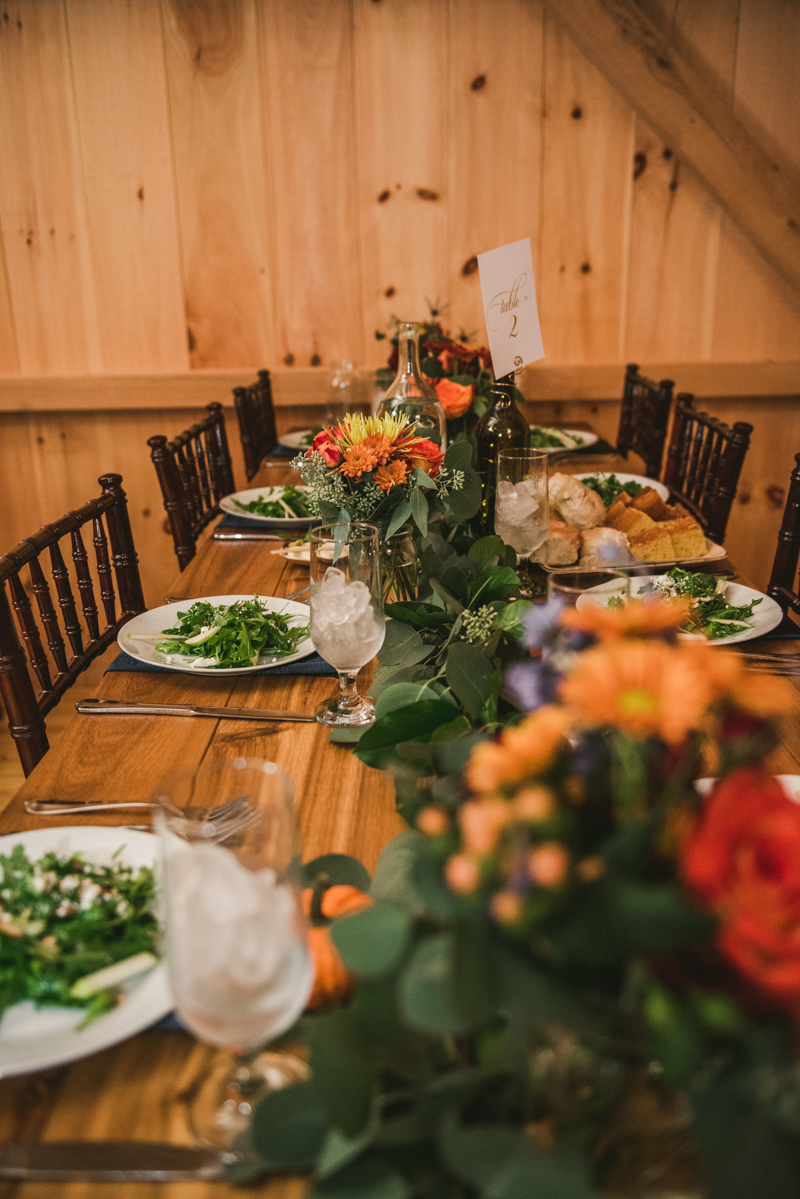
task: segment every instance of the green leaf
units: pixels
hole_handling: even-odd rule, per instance
[[[339,728],[331,728],[328,734],[328,740],[333,743],[348,744],[357,743],[366,730],[365,728],[345,727]]]
[[[388,687],[408,682],[421,682],[432,678],[434,673],[433,668],[416,664],[406,666],[380,666],[376,669],[374,682],[370,690],[373,697],[378,698]],[[428,698],[432,698],[438,693],[434,691]],[[367,729],[361,729],[362,733]]]
[[[320,513],[324,521],[328,523],[334,522],[338,520],[340,511],[339,506],[327,500],[319,500]]]
[[[456,927],[453,966],[454,997],[457,1008],[471,1026],[489,1020],[496,1012],[499,999],[497,964],[490,941],[486,924],[477,920],[461,920]]]
[[[438,579],[432,578],[430,582],[432,588],[442,601],[448,611],[453,614],[458,615],[464,611],[464,605],[459,602],[446,588]]]
[[[402,742],[418,740],[428,741],[436,727],[453,720],[453,706],[442,700],[423,700],[403,708],[398,709],[379,719],[364,733],[355,752],[357,757],[367,765],[380,767],[391,755],[396,745]]]
[[[306,1199],[408,1199],[412,1192],[406,1180],[376,1154],[372,1153],[353,1162],[338,1173],[317,1183]]]
[[[600,1017],[583,1006],[578,991],[554,978],[546,969],[535,964],[530,957],[520,955],[512,950],[505,949],[498,951],[499,973],[503,1005],[515,1021],[527,1029],[531,1021],[556,1022],[563,1024],[578,1032],[595,1031],[602,1028]]]
[[[506,547],[501,537],[493,535],[480,538],[473,543],[468,552],[468,557],[477,562],[483,567],[488,560],[495,556],[499,562],[504,561]]]
[[[665,1082],[679,1084],[688,1080],[701,1061],[705,1045],[700,1026],[694,1013],[666,988],[656,982],[651,982],[646,991],[643,1008],[651,1057],[662,1066]]]
[[[417,702],[423,699],[442,698],[447,702],[451,702],[456,707],[455,700],[451,700],[443,690],[440,684],[424,680],[419,682],[404,681],[392,684],[382,691],[375,705],[376,717],[380,718],[390,712]]]
[[[429,356],[423,359],[420,364],[422,372],[429,378],[441,379],[444,374],[444,369],[438,358]]]
[[[422,661],[430,652],[431,647],[425,645],[418,633],[406,623],[393,619],[386,622],[384,642],[378,654],[378,660],[381,666],[394,665],[411,665]]]
[[[424,493],[419,487],[414,487],[410,494],[410,507],[413,518],[422,535],[425,536],[427,532],[428,514],[428,505],[426,497]]]
[[[450,444],[445,454],[444,464],[450,471],[457,470],[464,471],[472,468],[473,447],[469,441],[457,441]]]
[[[341,1170],[364,1152],[374,1138],[375,1130],[370,1124],[364,1132],[354,1138],[347,1137],[336,1127],[330,1129],[317,1162],[316,1173],[317,1180],[321,1181]]]
[[[403,601],[387,605],[386,612],[393,620],[421,628],[436,629],[444,628],[450,625],[452,621],[452,617],[442,611],[440,607],[421,601]],[[382,649],[378,656],[381,660]]]
[[[496,676],[495,666],[485,656],[478,647],[464,642],[452,642],[447,655],[446,674],[448,684],[471,718],[476,721],[480,720],[485,705],[492,695]]]
[[[377,976],[390,972],[406,949],[410,933],[410,920],[407,913],[389,903],[381,903],[335,921],[331,927],[331,936],[346,966],[356,974],[368,976]]]
[[[469,731],[471,727],[469,720],[462,714],[451,721],[438,727],[433,733],[430,739],[432,743],[449,740],[455,737],[458,737]]]
[[[477,513],[480,506],[482,491],[480,476],[468,466],[463,468],[463,482],[460,489],[451,491],[442,501],[449,516],[459,521],[468,520]]]
[[[319,875],[325,875],[329,878],[331,885],[350,885],[365,891],[369,891],[370,881],[369,873],[359,860],[351,856],[337,853],[330,853],[316,858],[304,864],[302,868],[302,886],[313,887]]]
[[[268,1093],[255,1109],[252,1119],[252,1141],[257,1151],[271,1163],[290,1169],[301,1169],[313,1166],[322,1147],[327,1133],[327,1124],[324,1112],[310,1083],[302,1083]]]
[[[475,579],[469,584],[469,593],[472,600],[479,598],[481,605],[488,604],[491,600],[500,599],[505,599],[514,588],[520,585],[519,577],[514,569],[504,566],[493,566],[486,569]]]
[[[420,486],[435,489],[436,487],[435,481],[427,474],[423,468],[417,467],[411,473],[411,479]]]
[[[407,522],[412,511],[411,504],[407,499],[403,499],[392,515],[386,534],[386,539],[390,538],[401,526]]]
[[[355,1138],[367,1125],[372,1107],[373,1089],[373,1072],[370,1052],[349,1009],[339,1008],[331,1012],[316,1016],[309,1024],[311,1087],[318,1103],[324,1111],[329,1124],[339,1128],[348,1138]]]
[[[521,640],[524,633],[524,616],[534,606],[531,602],[523,600],[517,600],[509,603],[497,613],[496,622],[496,627],[502,630],[517,641]]]
[[[440,933],[426,938],[417,945],[401,978],[400,985],[401,1010],[406,1021],[411,1027],[434,1033],[460,1033],[467,1029],[469,1022],[460,1012],[456,1004],[453,981],[454,939],[451,933]]]
[[[425,906],[416,889],[413,876],[414,862],[427,842],[422,834],[412,829],[406,829],[387,843],[380,855],[370,886],[370,894],[376,902],[390,902],[414,916],[420,914],[425,910]]]

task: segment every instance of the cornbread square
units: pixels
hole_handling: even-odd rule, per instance
[[[665,502],[654,488],[647,486],[632,500],[632,507],[644,512],[657,522],[669,519],[669,512]]]
[[[707,551],[706,540],[702,530],[697,521],[690,517],[684,517],[663,522],[659,527],[666,531],[672,540],[676,556],[681,558],[696,557],[703,557]]]
[[[607,527],[612,527],[625,533],[630,537],[635,536],[651,528],[655,523],[650,516],[630,506],[622,512],[610,523],[607,517],[606,522]]]
[[[639,535],[629,536],[629,543],[630,549],[636,559],[640,561],[660,561],[676,557],[672,541],[669,533],[665,531],[665,523],[654,524]]]
[[[683,506],[676,502],[669,505],[665,505],[667,515],[662,519],[674,519],[690,517],[690,514]]]
[[[617,498],[607,511],[604,523],[609,527],[615,518],[621,514],[625,509],[631,505],[632,499],[627,493],[623,492]]]

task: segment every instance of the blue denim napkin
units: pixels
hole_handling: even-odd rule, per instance
[[[308,657],[273,667],[265,667],[257,671],[253,671],[251,677],[266,675],[281,675],[338,677],[337,671],[322,659],[318,654],[314,653]],[[115,672],[148,673],[175,673],[165,667],[136,658],[121,651],[104,673]]]

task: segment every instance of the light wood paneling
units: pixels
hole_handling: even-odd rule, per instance
[[[625,302],[635,114],[590,63],[581,55],[556,21],[547,15],[545,25],[545,100],[539,288],[539,309],[547,360],[551,364],[619,361],[623,358]]]
[[[275,285],[279,352],[304,367],[344,356],[363,362],[363,342],[360,325],[360,281],[357,227],[354,218],[356,204],[353,81],[351,54],[350,6],[348,0],[304,0],[289,4],[271,0],[259,0],[259,30],[262,73],[266,164],[276,225],[282,233],[275,243],[276,263]]]
[[[13,316],[14,337],[19,356],[6,339],[12,324],[4,317],[2,358],[26,374],[83,373],[100,368],[101,362],[89,253],[89,242],[67,28],[62,4],[51,0],[13,0],[4,6],[0,26],[0,218]]]
[[[431,304],[440,310],[449,298],[448,206],[448,156],[451,136],[447,126],[448,20],[446,0],[405,0],[401,4],[353,0],[359,200],[363,282],[363,321],[367,335],[365,364],[383,365],[386,344],[374,341],[374,331],[384,329],[392,313],[405,320],[425,320]]]
[[[70,49],[80,135],[104,371],[174,371],[188,366],[187,345],[164,62],[164,44],[159,0],[139,0],[135,3],[98,3],[94,0],[65,0],[69,27]]]
[[[500,0],[488,6],[480,0],[450,0],[450,212],[451,216],[450,307],[445,317],[446,324],[474,333],[481,343],[486,338],[476,254],[530,236],[535,276],[537,272],[541,154],[543,31],[543,6],[536,0]],[[509,37],[502,41],[494,37],[497,27],[509,30]]]
[[[185,302],[191,365],[194,369],[245,366],[275,359],[273,279],[269,218],[261,147],[261,118],[255,0],[163,0],[164,31],[183,265]]]

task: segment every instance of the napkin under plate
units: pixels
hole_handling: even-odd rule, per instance
[[[307,657],[291,662],[260,669],[247,676],[229,676],[233,677],[256,677],[268,675],[316,676],[338,678],[338,672],[315,653]],[[121,651],[104,673],[115,672],[148,673],[167,673],[175,675],[175,671],[146,660],[138,659]],[[197,677],[207,678],[211,676],[204,675]],[[185,675],[190,672],[180,672]]]

